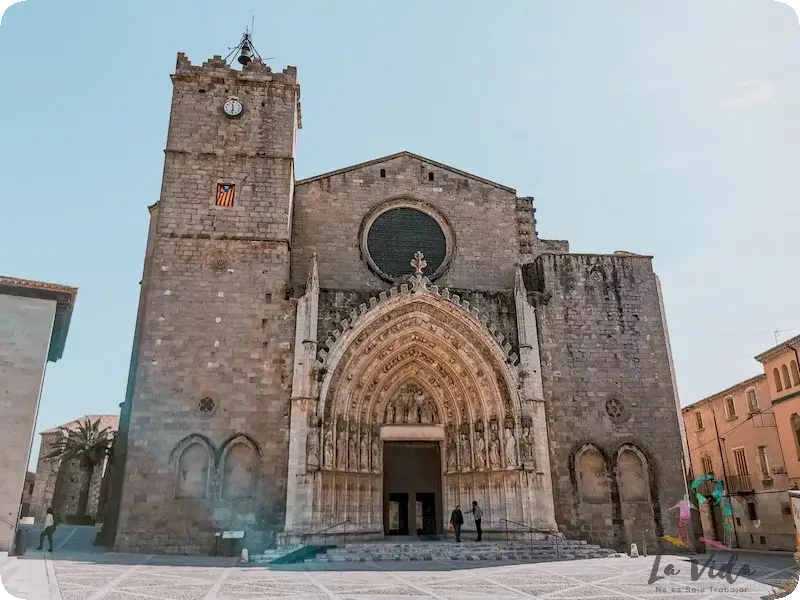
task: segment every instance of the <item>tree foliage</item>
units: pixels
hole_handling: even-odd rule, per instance
[[[78,515],[85,515],[87,509],[92,477],[96,467],[102,464],[106,456],[111,454],[113,446],[113,429],[102,427],[99,419],[93,422],[87,418],[72,429],[65,427],[59,428],[62,435],[53,445],[51,451],[43,458],[50,459],[58,458],[63,462],[76,461],[84,475],[82,479],[78,505]]]
[[[86,419],[73,429],[69,429],[65,427],[60,428],[62,435],[54,444],[51,452],[44,458],[49,459],[58,458],[63,461],[76,460],[82,468],[94,467],[102,463],[104,459],[109,453],[111,448],[113,431],[109,428],[101,428],[101,423],[99,419],[93,422]]]

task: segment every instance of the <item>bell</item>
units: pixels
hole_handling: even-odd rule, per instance
[[[241,65],[246,65],[252,61],[252,51],[249,44],[245,42],[242,47],[241,55],[239,56],[238,61]]]

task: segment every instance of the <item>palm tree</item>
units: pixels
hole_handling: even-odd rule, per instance
[[[82,516],[86,515],[92,478],[96,467],[101,464],[110,451],[112,443],[112,430],[106,427],[101,429],[99,419],[93,423],[87,418],[74,429],[63,427],[59,428],[63,436],[55,442],[52,451],[44,458],[49,459],[58,458],[62,461],[77,461],[82,477],[78,501],[77,515]]]

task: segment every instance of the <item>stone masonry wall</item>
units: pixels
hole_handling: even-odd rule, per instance
[[[56,310],[56,301],[4,295],[0,295],[0,413],[3,417],[0,427],[0,438],[3,444],[3,451],[0,455],[0,552],[8,551],[12,543],[13,533],[17,522],[33,436]]]
[[[670,375],[666,341],[659,310],[659,300],[650,257],[555,254],[544,254],[524,269],[526,285],[536,306],[545,398],[547,402],[556,516],[560,528],[569,536],[580,537],[602,545],[623,549],[647,536],[649,549],[658,548],[656,537],[666,534],[677,535],[676,511],[665,512],[683,497],[684,489],[681,467],[681,442],[676,405]],[[625,444],[641,452],[648,462],[647,481],[638,483],[649,488],[649,502],[620,502],[623,474],[617,473],[617,454]],[[577,451],[590,443],[605,461],[606,475],[601,470],[583,475],[597,478],[598,485],[606,484],[609,492],[604,501],[582,502],[575,460]],[[607,412],[609,398],[614,401]]]
[[[42,522],[47,509],[52,506],[60,464],[60,460],[56,458],[50,459],[44,458],[53,451],[55,442],[61,437],[61,432],[45,432],[40,435],[40,446],[36,470],[36,477],[31,508],[31,514],[38,523]]]
[[[219,58],[194,68],[179,54],[162,186],[152,258],[144,286],[143,322],[126,441],[127,450],[115,547],[118,551],[193,554],[212,552],[218,530],[246,530],[245,544],[260,549],[283,528],[286,489],[289,402],[293,351],[295,302],[287,294],[289,275],[289,222],[294,165],[294,142],[299,93],[293,68],[278,74],[255,62],[242,72],[228,69]],[[236,184],[234,207],[217,207],[214,200],[217,182]],[[250,465],[232,470],[226,462],[227,451],[241,447],[256,457]],[[240,119],[227,119],[221,112],[222,103],[232,94],[243,100],[245,111]],[[250,478],[246,497],[225,497],[226,477]],[[186,483],[187,472],[208,482],[201,496],[179,497],[180,485],[198,485],[196,479]],[[196,441],[190,463],[182,463],[182,451]],[[206,469],[198,471],[198,457],[205,451],[210,458]]]
[[[321,288],[381,291],[389,286],[371,271],[361,257],[359,233],[363,220],[372,209],[390,200],[406,198],[419,200],[439,210],[449,221],[454,231],[456,250],[450,270],[434,283],[442,287],[476,290],[512,289],[515,264],[523,262],[537,243],[533,229],[530,199],[517,199],[514,192],[424,162],[414,157],[402,155],[385,162],[373,164],[317,180],[302,182],[296,187],[293,221],[292,283],[299,286],[305,283],[312,253],[317,253]],[[381,168],[385,170],[386,177],[380,178]],[[429,173],[433,173],[433,181],[429,180]]]
[[[170,456],[180,441],[190,434],[203,434],[213,443],[217,462],[225,441],[237,434],[245,434],[255,442],[263,457],[258,466],[259,494],[240,515],[249,515],[249,529],[277,529],[282,523],[287,463],[289,391],[292,359],[293,303],[284,299],[282,285],[288,275],[288,257],[284,245],[265,242],[227,242],[170,238],[161,240],[150,290],[136,394],[133,400],[117,547],[126,551],[168,551],[150,544],[154,532],[173,534],[171,546],[185,547],[188,554],[213,542],[213,531],[233,525],[232,517],[214,491],[203,501],[174,499],[175,458]],[[231,252],[230,271],[211,274],[207,259],[209,249],[222,247]],[[199,411],[199,401],[207,396],[215,402],[215,411],[208,416]],[[170,270],[162,271],[159,266],[169,264]]]
[[[743,497],[733,497],[732,503],[737,513],[738,520],[735,527],[739,547],[757,550],[774,550],[795,552],[796,548],[796,541],[790,508],[790,499],[786,490],[766,491]],[[754,504],[758,526],[751,520],[747,506],[748,502]]]
[[[156,203],[149,208],[150,217],[138,306],[132,344],[128,378],[126,386],[125,400],[120,405],[119,429],[115,437],[113,458],[111,468],[107,471],[108,490],[103,517],[103,525],[98,541],[105,547],[114,547],[118,524],[127,455],[127,445],[130,422],[130,409],[139,362],[141,337],[144,323],[147,293],[146,283],[152,271],[152,256],[155,244],[157,225],[158,205]]]

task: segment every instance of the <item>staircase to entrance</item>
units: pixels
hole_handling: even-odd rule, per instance
[[[537,529],[518,522],[502,519],[503,529],[484,531],[484,540],[480,542],[473,541],[462,534],[464,541],[458,544],[452,534],[409,536],[386,536],[382,541],[368,542],[348,542],[346,531],[349,520],[302,536],[300,543],[271,550],[249,557],[252,563],[274,565],[304,563],[341,563],[390,561],[401,562],[436,561],[462,562],[475,561],[501,561],[540,562],[622,556],[615,551],[579,540],[568,540],[557,534]]]

